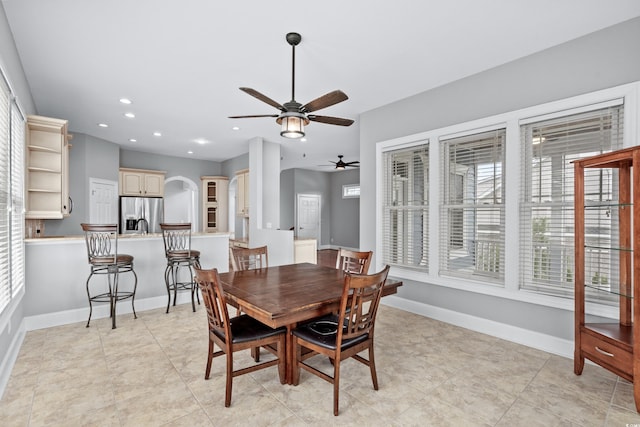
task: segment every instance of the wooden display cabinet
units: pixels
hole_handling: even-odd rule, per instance
[[[583,371],[585,358],[633,383],[636,408],[640,413],[640,327],[634,327],[640,319],[640,281],[640,194],[640,147],[633,147],[575,161],[575,340],[574,373],[580,375]],[[591,295],[598,295],[599,300],[606,299],[619,305],[619,315],[617,321],[608,323],[585,322],[585,302]]]
[[[72,208],[72,204],[69,194],[68,162],[70,145],[69,140],[73,137],[67,132],[68,121],[60,119],[29,115],[26,122],[26,219],[61,219],[70,215]]]
[[[202,232],[224,232],[228,230],[228,178],[223,176],[201,176],[202,188]]]
[[[237,180],[236,215],[238,216],[249,217],[249,190],[250,186],[249,175],[249,170],[245,169],[236,172]]]

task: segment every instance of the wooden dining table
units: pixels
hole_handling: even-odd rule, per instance
[[[345,273],[339,269],[308,263],[284,265],[252,270],[234,271],[218,274],[228,303],[265,324],[275,328],[285,326],[287,330],[286,347],[286,382],[292,385],[292,376],[295,363],[295,352],[291,330],[299,323],[320,316],[338,311],[343,288]],[[383,289],[383,296],[397,293],[397,288],[402,285],[401,281],[388,278]]]

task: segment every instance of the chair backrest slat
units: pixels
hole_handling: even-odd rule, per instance
[[[268,251],[267,246],[262,246],[260,247],[252,248],[230,247],[230,252],[231,262],[233,270],[238,271],[266,268],[268,267]]]
[[[351,339],[366,334],[372,334],[378,307],[382,294],[382,289],[386,280],[390,266],[386,266],[381,272],[370,275],[346,274],[342,295],[339,321],[338,325],[344,325],[344,328],[338,328],[338,343],[345,339]]]
[[[195,268],[195,278],[201,290],[206,311],[210,331],[215,331],[224,336],[229,345],[232,339],[229,321],[229,316],[225,297],[219,281],[218,272],[216,268],[206,270]]]
[[[373,252],[371,251],[355,251],[339,248],[336,260],[336,268],[350,273],[363,274],[367,274],[370,265]]]

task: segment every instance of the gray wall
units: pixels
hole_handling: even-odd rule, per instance
[[[295,177],[295,169],[289,169],[281,171],[280,180],[280,223],[279,228],[286,231],[295,225],[295,200],[296,200],[294,183]]]
[[[359,249],[359,228],[360,198],[342,198],[342,185],[359,184],[359,169],[352,169],[339,172],[334,172],[329,174],[331,178],[330,204],[331,244],[334,247],[339,247]]]
[[[321,240],[317,243],[319,247],[335,247],[358,248],[359,244],[359,199],[342,199],[342,185],[359,183],[359,170],[350,170],[339,172],[322,172],[299,169],[289,169],[281,172],[280,183],[280,228],[286,230],[295,225],[295,219],[296,199],[298,194],[320,194],[322,203],[321,218]]]
[[[74,136],[71,141],[72,147],[69,154],[69,194],[73,201],[73,209],[69,217],[61,220],[45,220],[45,235],[51,236],[58,235],[82,235],[80,224],[89,220],[89,178],[98,178],[118,182],[119,154],[119,146],[114,143],[85,134],[70,132]]]
[[[637,50],[640,37],[640,17],[501,66],[362,114],[360,118],[361,139],[360,144],[361,166],[360,247],[375,250],[375,203],[375,147],[377,142],[414,134],[476,119],[640,80],[640,55]],[[398,292],[400,297],[475,316],[504,323],[566,339],[573,339],[573,312],[456,290],[440,286],[406,280]]]
[[[135,168],[167,171],[166,178],[177,176],[182,176],[191,179],[200,189],[200,177],[207,175],[221,175],[222,168],[220,163],[211,161],[187,158],[167,156],[123,149],[120,152],[120,167]]]

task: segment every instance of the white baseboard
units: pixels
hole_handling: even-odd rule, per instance
[[[391,295],[380,300],[382,304],[400,309],[451,324],[530,347],[567,358],[573,358],[574,352],[574,344],[573,340],[568,340],[498,322],[493,321],[409,300]]]
[[[24,320],[19,327],[0,366],[0,398],[1,400],[11,375],[11,373],[16,361],[22,344],[26,334],[25,324]]]
[[[23,322],[27,331],[35,330],[79,322],[86,322],[89,314],[89,307],[77,309],[26,317]],[[137,313],[158,308],[166,308],[167,300],[167,296],[159,296],[143,299],[135,299],[135,307]],[[93,307],[92,319],[108,318],[110,316],[108,303],[102,303]],[[132,308],[130,300],[124,300],[117,305],[117,315],[132,313]],[[191,297],[189,292],[178,293],[176,304],[180,304],[191,303]]]

